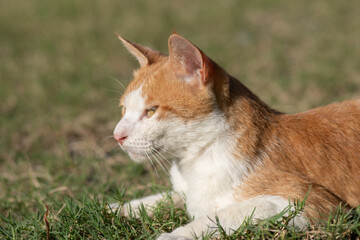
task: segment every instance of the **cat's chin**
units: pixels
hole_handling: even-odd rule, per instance
[[[147,156],[145,155],[139,154],[132,152],[128,152],[129,157],[135,162],[140,163],[145,162],[143,161],[147,160]]]

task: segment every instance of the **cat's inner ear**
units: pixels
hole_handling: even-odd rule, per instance
[[[125,47],[138,61],[141,67],[154,63],[160,58],[164,55],[160,53],[147,47],[134,43],[127,40],[121,36],[117,33],[116,34],[117,36],[121,41]]]
[[[177,34],[172,34],[169,39],[168,43],[169,47],[169,62],[177,68],[181,68],[185,74],[184,78],[192,77],[196,77],[196,76],[200,77],[202,83],[205,84],[208,82],[209,74],[211,70],[212,66],[210,59],[199,49],[189,41]]]

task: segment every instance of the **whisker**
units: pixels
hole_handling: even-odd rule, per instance
[[[176,158],[178,158],[178,156],[177,156],[173,153],[160,146],[156,144],[154,144],[156,147],[164,151],[165,151],[165,152],[170,154]]]
[[[153,150],[157,155],[159,157],[165,161],[167,161],[163,163],[166,165],[167,162],[169,165],[170,165],[170,169],[173,165],[173,163],[168,160],[165,156],[161,154],[161,152],[154,148],[153,149]]]
[[[113,80],[114,80],[121,85],[124,90],[126,90],[126,88],[123,83],[119,80],[111,76],[108,76]]]
[[[172,162],[169,160],[163,155],[162,154],[160,151],[157,151],[160,156],[162,156],[163,159],[172,167],[173,166],[173,162]]]
[[[108,103],[113,103],[115,101],[119,102],[119,98],[112,98],[108,100]]]
[[[107,89],[105,90],[109,91],[121,94],[122,96],[123,92],[122,92],[111,89]]]
[[[107,150],[105,154],[107,155],[105,156],[112,156],[115,152],[120,151],[121,151],[121,148],[118,146],[115,147],[109,150]]]
[[[157,158],[160,156],[157,156],[155,152],[152,151],[155,149],[151,149],[153,154],[152,156],[153,156],[162,169],[168,178],[169,177],[170,177],[167,169],[164,167],[160,158]]]
[[[160,178],[160,177],[157,170],[155,165],[152,160],[148,154],[148,153],[149,152],[145,151],[144,150],[145,154],[149,160],[153,167],[155,171],[158,178]],[[141,152],[139,147],[137,145],[138,152],[140,153]]]
[[[166,172],[169,170],[163,166],[165,165],[166,167],[166,164],[164,163],[162,158],[155,152],[153,152],[153,155],[165,173]]]
[[[100,140],[104,140],[115,137],[112,135],[105,137]]]
[[[148,154],[146,150],[145,153],[150,162],[154,169],[158,178],[160,178],[160,177],[156,168],[156,167],[151,159]]]

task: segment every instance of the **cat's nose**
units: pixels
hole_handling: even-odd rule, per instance
[[[114,134],[114,137],[117,142],[122,145],[125,140],[125,139],[129,136],[120,134],[118,135],[119,134]]]

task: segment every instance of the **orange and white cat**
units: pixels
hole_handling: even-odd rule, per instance
[[[296,199],[302,199],[308,194],[304,212],[295,218],[293,223],[300,228],[313,221],[327,215],[337,206],[342,203],[350,207],[357,207],[360,203],[360,101],[356,100],[333,104],[297,114],[284,114],[270,108],[242,84],[226,72],[194,45],[178,34],[172,34],[169,39],[169,56],[165,55],[146,47],[130,42],[119,36],[123,44],[137,59],[141,66],[134,74],[134,80],[130,83],[121,99],[120,104],[123,108],[123,116],[114,131],[114,137],[131,158],[138,162],[145,161],[150,156],[160,153],[174,160],[173,166],[170,171],[173,188],[173,199],[178,206],[183,206],[183,196],[185,196],[188,214],[194,217],[194,221],[169,233],[161,234],[158,239],[191,239],[214,229],[216,215],[226,232],[230,232],[237,229],[246,217],[253,213],[254,219],[264,219],[279,213]],[[135,209],[142,203],[149,209],[164,198],[163,193],[128,202],[124,207]]]

